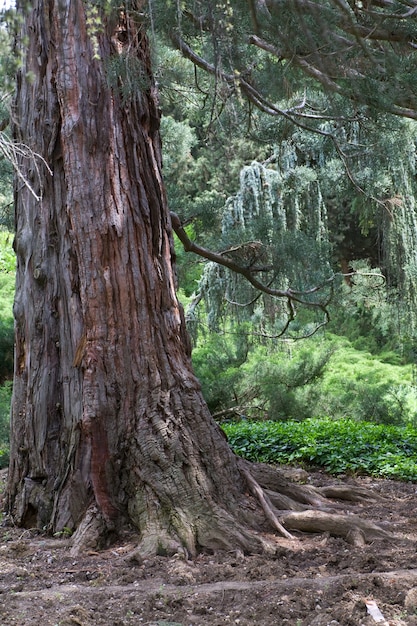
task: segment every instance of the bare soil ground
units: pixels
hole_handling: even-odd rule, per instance
[[[71,557],[69,538],[49,538],[37,532],[0,526],[0,626],[94,626],[194,626],[199,625],[282,626],[367,626],[378,624],[394,626],[417,625],[417,484],[362,477],[335,479],[321,472],[312,472],[307,480],[313,485],[322,486],[333,484],[360,485],[384,497],[377,502],[346,503],[346,512],[358,514],[377,523],[394,534],[392,540],[379,540],[362,547],[354,547],[342,539],[321,534],[314,535],[298,533],[295,541],[277,537],[277,553],[273,556],[246,556],[236,553],[202,554],[193,561],[160,557],[138,562],[132,559],[134,544],[131,538],[100,552]],[[367,607],[373,600],[384,617],[369,614]],[[6,474],[2,472],[0,478],[4,482]]]

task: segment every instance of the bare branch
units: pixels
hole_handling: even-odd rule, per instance
[[[35,198],[38,202],[42,197],[38,195],[31,184],[23,173],[21,166],[21,160],[29,160],[33,163],[39,180],[42,180],[38,163],[41,162],[46,168],[49,174],[52,176],[52,171],[43,157],[39,154],[30,149],[27,145],[11,141],[4,132],[0,132],[0,152],[12,165],[18,178],[22,181],[24,185]]]
[[[338,277],[343,278],[355,276],[360,276],[376,278],[382,282],[376,287],[379,288],[385,284],[385,277],[380,273],[355,271],[344,273],[334,273],[321,283],[309,289],[302,291],[289,288],[285,290],[276,289],[271,286],[273,278],[269,283],[265,284],[253,276],[254,271],[258,271],[256,267],[245,267],[224,255],[230,250],[217,253],[202,247],[190,240],[182,225],[180,218],[176,213],[170,212],[173,229],[181,242],[186,252],[192,252],[212,262],[225,267],[231,271],[244,277],[259,293],[249,303],[227,302],[236,306],[251,306],[263,293],[273,297],[287,300],[288,312],[286,322],[278,333],[272,335],[260,334],[264,337],[275,339],[282,337],[288,330],[296,315],[295,304],[318,310],[323,313],[323,321],[319,323],[308,333],[299,337],[292,337],[297,340],[307,338],[313,335],[321,328],[328,324],[330,320],[328,308],[334,294],[334,282]],[[324,294],[323,300],[314,302],[307,298],[320,292]],[[193,303],[193,310],[201,300],[202,296],[200,291]]]
[[[307,307],[321,310],[325,315],[328,322],[329,317],[326,309],[330,300],[329,296],[322,302],[311,302],[305,298],[323,289],[334,281],[335,275],[334,275],[320,285],[309,290],[300,292],[290,288],[285,290],[276,289],[271,287],[270,284],[265,284],[253,276],[253,270],[249,267],[243,267],[236,262],[227,257],[222,253],[217,253],[202,247],[190,240],[181,223],[180,219],[176,213],[171,212],[172,227],[179,239],[183,245],[185,251],[194,253],[210,261],[225,267],[237,274],[241,275],[257,290],[273,297],[287,299],[289,308],[289,312],[288,321],[280,335],[287,330],[290,322],[294,319],[295,315],[294,302]]]
[[[202,247],[191,241],[185,231],[177,214],[171,212],[172,227],[183,245],[185,251],[193,252],[206,259],[213,262],[228,268],[232,271],[245,277],[252,286],[266,294],[281,298],[290,298],[296,300],[297,298],[293,296],[291,290],[278,290],[264,284],[252,276],[252,270],[241,266],[221,253],[217,253]]]

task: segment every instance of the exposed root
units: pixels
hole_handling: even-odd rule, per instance
[[[379,494],[360,486],[340,485],[336,485],[332,486],[329,486],[317,488],[317,491],[322,495],[327,498],[337,499],[355,502],[363,501],[370,502],[374,502],[384,500],[385,498]]]
[[[251,492],[259,502],[267,519],[274,529],[287,538],[295,538],[287,531],[294,530],[313,533],[327,533],[331,535],[342,537],[348,542],[356,546],[362,546],[373,540],[391,537],[389,533],[371,522],[363,519],[356,515],[336,514],[335,510],[340,509],[342,504],[330,502],[328,498],[352,501],[365,501],[369,502],[384,499],[366,488],[346,485],[317,488],[292,482],[277,469],[263,464],[252,464],[239,459],[239,467],[249,486]]]
[[[249,487],[254,496],[258,499],[267,518],[271,524],[280,534],[289,539],[293,539],[294,538],[282,525],[278,520],[274,512],[269,498],[252,476],[244,467],[241,467],[241,471],[246,479]]]
[[[282,472],[277,468],[265,464],[257,463],[251,463],[244,461],[239,465],[246,468],[261,487],[285,496],[293,501],[295,510],[299,504],[309,505],[318,508],[323,508],[328,506],[326,499],[314,488],[308,485],[301,485],[292,481]]]
[[[224,508],[213,502],[204,508],[198,506],[189,510],[181,508],[181,502],[175,503],[175,508],[163,511],[159,509],[142,509],[141,516],[137,518],[140,537],[137,547],[128,557],[137,562],[155,555],[171,556],[176,555],[186,560],[192,558],[201,550],[239,551],[245,554],[268,552],[272,553],[277,549],[274,540],[261,532],[265,519],[276,532],[287,539],[295,540],[292,530],[310,533],[322,533],[342,537],[348,542],[356,546],[362,546],[376,539],[385,539],[391,537],[389,533],[371,522],[354,515],[338,514],[337,510],[345,507],[339,500],[372,502],[383,498],[369,490],[361,487],[343,485],[319,488],[293,482],[278,469],[262,464],[253,464],[238,458],[239,469],[257,503],[244,497],[232,509]],[[72,539],[71,556],[102,547],[105,540],[109,538],[109,527],[96,507],[90,507]]]
[[[303,512],[291,512],[282,516],[281,519],[282,524],[288,529],[314,533],[326,532],[334,536],[339,536],[344,538],[355,545],[362,545],[376,539],[388,538],[392,537],[389,533],[373,523],[363,519],[355,515],[341,515],[329,513],[321,511],[308,510]]]
[[[279,510],[290,511],[304,511],[307,506],[285,495],[265,488],[263,490],[269,500],[275,508]]]

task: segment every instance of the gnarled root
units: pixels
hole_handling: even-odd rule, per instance
[[[376,525],[355,515],[341,515],[333,512],[342,506],[337,503],[332,503],[329,498],[354,501],[374,501],[384,498],[362,487],[338,486],[319,488],[296,484],[283,475],[280,470],[263,464],[251,464],[246,461],[239,460],[239,467],[247,482],[252,493],[258,500],[268,521],[282,535],[287,538],[293,538],[289,531],[294,530],[313,533],[323,532],[342,537],[355,546],[361,546],[376,539],[389,538],[390,534]]]
[[[322,532],[326,532],[331,535],[340,536],[346,539],[355,545],[361,545],[376,539],[389,538],[390,534],[370,521],[365,520],[355,515],[341,515],[329,513],[321,511],[310,510],[301,512],[291,512],[281,517],[281,523],[288,529],[314,533]]]
[[[277,518],[274,512],[273,507],[267,495],[246,469],[242,466],[241,470],[245,477],[251,491],[258,499],[267,518],[271,524],[280,534],[289,539],[293,539],[293,537],[282,525]]]
[[[313,506],[318,508],[322,508],[328,505],[326,498],[321,495],[315,488],[308,485],[300,485],[290,479],[278,468],[260,463],[250,463],[239,459],[241,469],[246,468],[262,488],[267,489],[273,493],[274,492],[281,497],[284,496],[290,499],[293,505],[285,507],[292,509],[297,510],[300,504],[306,506]]]
[[[384,497],[365,488],[359,486],[341,485],[332,485],[329,486],[317,488],[317,492],[326,498],[337,499],[354,502],[372,502],[381,501],[385,499]]]
[[[361,487],[342,486],[319,488],[294,482],[280,470],[263,464],[253,464],[238,458],[238,467],[243,479],[233,503],[199,500],[185,508],[183,501],[171,502],[171,507],[160,507],[155,499],[147,499],[147,506],[141,508],[138,515],[132,517],[140,535],[139,543],[129,558],[138,561],[156,554],[169,556],[175,554],[187,559],[194,557],[200,550],[217,550],[238,551],[243,554],[268,552],[273,553],[277,547],[276,540],[261,532],[266,522],[285,539],[296,539],[291,530],[309,533],[324,533],[342,537],[348,542],[356,546],[361,546],[370,541],[392,537],[387,531],[356,515],[342,515],[335,512],[342,507],[341,500],[373,502],[381,497]],[[100,547],[112,531],[96,507],[90,507],[73,537],[72,555]],[[244,493],[245,482],[253,498]],[[135,513],[133,506],[131,512]]]

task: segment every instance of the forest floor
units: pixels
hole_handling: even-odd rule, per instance
[[[346,512],[358,514],[377,523],[394,534],[392,540],[379,540],[362,547],[354,547],[342,539],[320,534],[298,534],[295,541],[277,537],[277,553],[273,556],[243,556],[236,553],[203,554],[189,562],[176,558],[154,558],[138,563],[129,556],[134,547],[131,539],[100,552],[92,552],[76,557],[70,556],[70,539],[45,537],[35,532],[0,525],[0,626],[94,626],[201,626],[205,625],[276,626],[368,626],[376,624],[387,626],[417,625],[417,484],[359,477],[333,478],[317,470],[309,475],[308,482],[313,485],[345,484],[365,487],[385,498],[376,502],[346,503]],[[4,484],[5,474],[2,470],[0,479]],[[380,611],[371,615],[372,606]]]

